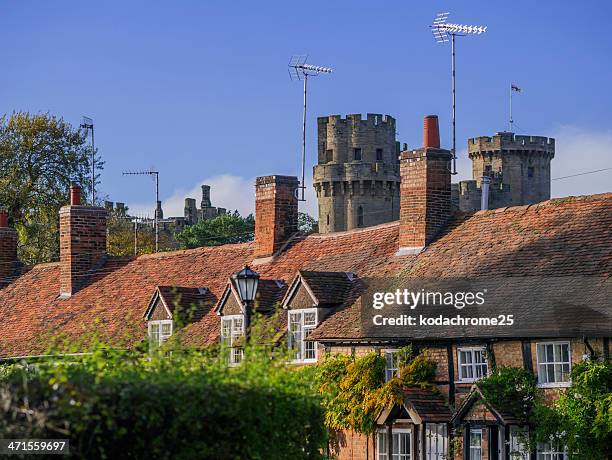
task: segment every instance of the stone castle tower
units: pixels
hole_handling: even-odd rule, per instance
[[[352,114],[344,119],[337,115],[318,118],[318,161],[314,169],[314,186],[317,194],[319,211],[319,232],[324,233],[348,230],[359,227],[366,227],[399,219],[399,144],[396,140],[396,126],[395,119],[388,115],[368,114],[365,120],[358,114]]]
[[[472,180],[462,181],[454,187],[455,206],[464,212],[481,209],[482,177],[487,175],[490,179],[489,200],[489,209],[538,203],[549,199],[551,183],[550,164],[555,152],[555,139],[546,137],[517,135],[509,132],[501,132],[492,137],[481,137],[468,139],[468,154],[472,162]]]
[[[201,186],[202,193],[202,197],[199,210],[197,207],[195,198],[185,198],[184,214],[184,218],[186,225],[192,225],[204,220],[208,220],[226,213],[226,209],[212,206],[210,195],[211,187],[205,184]]]

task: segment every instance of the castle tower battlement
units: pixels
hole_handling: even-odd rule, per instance
[[[396,140],[396,123],[394,118],[388,115],[368,113],[364,119],[361,114],[351,114],[343,118],[339,115],[335,115],[318,118],[318,163],[314,168],[314,186],[317,193],[319,208],[319,231],[323,233],[348,230],[359,227],[365,227],[399,219],[399,144]]]
[[[491,137],[485,136],[468,139],[468,155],[472,162],[472,176],[475,184],[460,184],[458,191],[459,196],[460,210],[472,210],[481,190],[482,177],[487,176],[491,179],[489,203],[491,208],[495,208],[537,203],[549,199],[551,183],[550,170],[550,163],[555,153],[555,139],[542,136],[536,136],[516,135],[510,132],[501,132]]]

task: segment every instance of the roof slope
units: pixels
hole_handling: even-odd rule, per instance
[[[534,205],[487,211],[457,217],[443,235],[417,256],[395,256],[398,246],[398,222],[345,232],[296,238],[274,261],[253,267],[263,279],[280,280],[289,284],[299,270],[318,272],[352,272],[361,279],[391,277],[399,274],[400,278],[439,279],[458,277],[482,278],[511,276],[519,274],[544,277],[597,276],[610,280],[612,256],[612,194],[554,200]],[[59,265],[55,263],[31,267],[12,283],[0,290],[0,356],[15,356],[43,352],[48,346],[50,336],[59,332],[73,339],[96,329],[101,334],[114,339],[124,338],[129,345],[145,338],[146,328],[143,316],[157,286],[180,286],[186,288],[207,288],[216,301],[223,292],[230,275],[253,260],[253,242],[126,258],[110,259],[88,282],[85,287],[68,299],[59,299]],[[316,329],[311,336],[322,340],[363,338],[359,300],[352,305],[343,305]],[[212,307],[185,330],[186,339],[193,344],[207,344],[219,339],[219,319]],[[606,304],[593,306],[580,328],[597,327],[612,331],[611,306]],[[556,306],[560,311],[550,313],[554,320],[550,327],[558,333],[567,332],[568,322],[575,321],[576,313],[571,307]],[[560,314],[565,320],[565,325],[558,322]]]
[[[488,327],[466,327],[442,328],[435,325],[402,330],[403,337],[430,338],[497,336],[564,336],[586,333],[609,336],[612,330],[612,306],[609,301],[612,288],[612,193],[551,200],[536,205],[505,208],[458,216],[449,226],[445,233],[418,255],[407,262],[398,277],[392,281],[393,286],[414,285],[414,280],[437,282],[441,280],[466,280],[490,283],[513,302],[504,312],[514,313],[518,323],[512,328]],[[364,330],[371,321],[364,314],[368,309],[363,301],[354,304],[331,316],[311,334],[310,339],[318,340],[376,338],[372,330]],[[499,304],[486,302],[484,309],[470,311],[470,316],[480,317],[501,312],[494,310]],[[456,315],[460,311],[447,307],[427,314]],[[583,288],[589,288],[578,300]],[[467,307],[462,314],[469,313]]]
[[[59,287],[59,263],[43,264],[30,268],[9,285],[0,290],[0,356],[16,356],[39,353],[47,350],[51,335],[61,333],[72,339],[95,330],[101,335],[116,340],[123,339],[128,345],[144,340],[147,325],[142,317],[157,286],[175,286],[199,288],[208,288],[218,301],[231,275],[253,260],[253,242],[147,255],[136,258],[123,258],[111,259],[89,280],[85,287],[68,299],[58,299]],[[294,277],[298,269],[312,270],[345,271],[370,275],[397,273],[404,259],[392,257],[397,248],[398,227],[396,222],[350,232],[303,237],[291,242],[283,253],[272,262],[253,267],[263,279],[281,280],[288,284]],[[219,335],[219,319],[212,307],[184,331],[187,341],[194,345],[210,343],[217,340]]]

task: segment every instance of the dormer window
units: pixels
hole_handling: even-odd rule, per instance
[[[148,331],[149,343],[153,346],[159,346],[171,336],[173,331],[173,320],[154,320],[148,322]]]
[[[214,298],[207,288],[197,287],[171,286],[157,286],[152,296],[143,318],[147,323],[147,336],[152,347],[157,347],[167,340],[179,328],[174,321],[176,319],[178,324],[186,324],[198,321],[213,304]]]
[[[242,361],[244,352],[243,350],[241,341],[244,336],[244,315],[229,315],[221,318],[221,340],[224,345],[228,347],[229,351],[229,365],[237,365]]]
[[[244,346],[249,337],[249,326],[256,314],[267,316],[274,312],[286,288],[285,283],[280,280],[266,279],[260,279],[259,275],[248,267],[243,268],[229,279],[225,289],[215,308],[216,313],[220,318],[220,341],[229,352],[228,363],[232,366],[241,363],[244,357]]]
[[[294,361],[299,362],[312,362],[316,361],[317,355],[317,342],[305,341],[317,325],[317,308],[307,309],[293,310],[289,311],[288,331],[289,335],[289,347],[294,353]]]
[[[292,353],[292,363],[307,363],[317,361],[318,342],[308,339],[320,323],[324,321],[331,311],[346,302],[359,281],[354,273],[338,272],[321,272],[300,270],[292,281],[282,302],[282,306],[287,312],[288,325],[287,323],[288,346]]]

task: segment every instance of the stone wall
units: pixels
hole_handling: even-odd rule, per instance
[[[337,115],[318,118],[318,163],[314,168],[314,185],[317,195],[319,210],[319,233],[325,233],[375,225],[399,219],[399,169],[398,165],[399,145],[395,139],[395,119],[387,115],[367,114],[366,120],[359,114],[352,114],[344,119]]]
[[[468,140],[468,154],[472,162],[472,180],[459,182],[457,192],[458,208],[463,211],[471,211],[480,209],[481,182],[484,174],[491,178],[489,201],[489,209],[504,207],[533,204],[550,199],[550,164],[555,152],[555,140],[547,137],[517,135],[507,132],[501,132],[492,137],[479,137]]]

